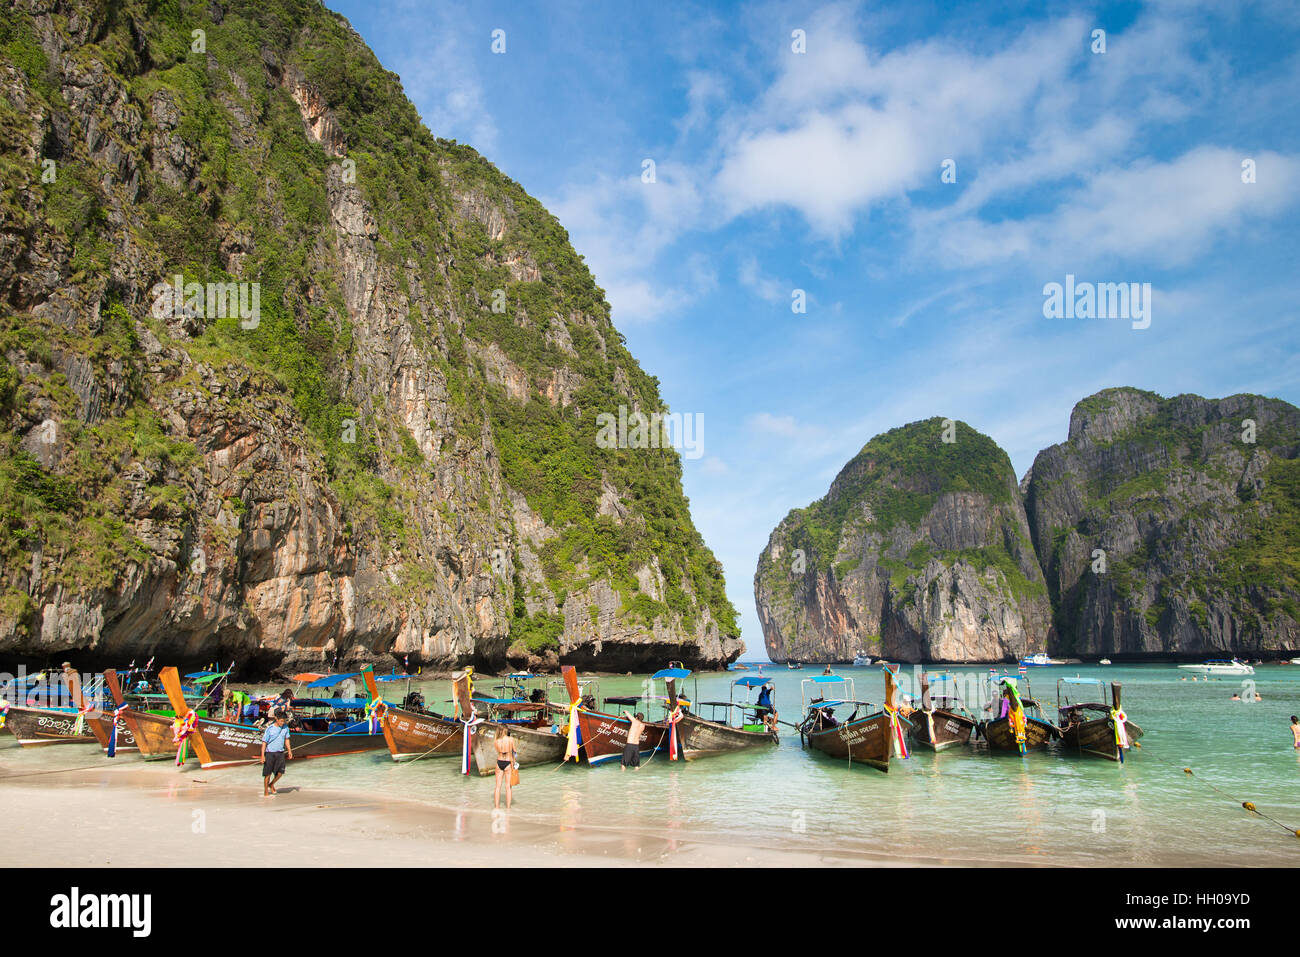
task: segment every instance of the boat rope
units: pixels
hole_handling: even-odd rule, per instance
[[[67,768],[62,768],[16,774],[8,774],[0,775],[0,784],[13,779],[51,774],[62,773],[85,770],[104,770],[106,765],[98,764],[98,765]]]
[[[1149,758],[1168,767],[1181,768],[1185,775],[1194,779],[1241,806],[1246,810],[1274,824],[1287,831],[1296,837],[1300,839],[1300,828],[1293,827],[1270,816],[1262,811],[1251,801],[1239,801],[1236,796],[1220,788],[1207,779],[1196,774],[1191,767],[1182,766],[1156,758]],[[1133,746],[1141,748],[1140,742],[1133,741]]]
[[[453,736],[461,730],[458,726],[438,740],[433,746],[424,752],[405,762],[402,764],[409,764],[419,760],[434,752]]]

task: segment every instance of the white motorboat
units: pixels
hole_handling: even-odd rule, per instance
[[[1063,662],[1049,657],[1046,653],[1041,652],[1031,655],[1023,656],[1018,663],[1023,666],[1050,666],[1062,664]]]
[[[1102,658],[1099,662],[1100,665],[1111,665],[1112,663],[1109,658]]]
[[[1210,660],[1200,664],[1189,664],[1177,666],[1181,670],[1185,670],[1208,676],[1228,676],[1251,675],[1255,673],[1253,666],[1234,658],[1230,660]]]
[[[853,666],[858,667],[869,667],[872,663],[872,659],[863,651],[857,652],[853,661]]]

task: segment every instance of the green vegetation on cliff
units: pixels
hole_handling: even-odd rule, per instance
[[[379,261],[368,282],[395,276],[390,296],[404,316],[435,399],[446,395],[442,456],[468,458],[486,429],[502,477],[554,531],[540,552],[545,581],[539,585],[501,575],[514,639],[535,651],[555,646],[564,616],[523,610],[519,589],[547,591],[556,600],[606,577],[622,597],[622,617],[639,626],[664,616],[690,634],[708,613],[724,636],[740,633],[719,565],[692,523],[675,450],[598,449],[595,416],[624,405],[663,411],[658,381],[641,370],[614,326],[603,293],[556,218],[472,148],[430,134],[400,86],[342,19],[313,0],[90,0],[84,13],[96,26],[68,61],[81,71],[103,71],[103,100],[71,106],[32,15],[12,6],[0,12],[0,61],[21,73],[22,94],[0,97],[0,228],[47,236],[40,250],[60,284],[78,290],[98,311],[61,322],[17,309],[14,277],[0,329],[0,410],[9,426],[0,445],[0,577],[6,587],[25,572],[37,543],[68,557],[58,573],[70,590],[107,589],[149,550],[131,527],[150,514],[185,528],[185,541],[225,533],[197,509],[194,475],[204,460],[171,411],[196,395],[221,406],[223,428],[254,420],[303,448],[296,467],[321,472],[343,513],[349,548],[399,556],[399,597],[415,600],[429,582],[427,527],[435,516],[486,555],[510,532],[508,516],[465,522],[445,500],[421,498],[433,470],[382,383],[372,382],[354,324],[375,319],[349,314],[343,246],[333,217],[338,193],[354,181],[370,218],[359,230]],[[250,328],[234,316],[175,322],[151,316],[150,284],[177,276],[200,283],[254,280],[260,283],[260,321]],[[55,182],[41,182],[42,166],[15,159],[30,150],[30,118],[39,113],[63,129],[91,119],[113,149],[94,152],[78,139],[62,145]],[[60,423],[51,463],[41,465],[20,438],[48,413]],[[501,386],[484,356],[492,349],[526,385],[522,397]],[[466,493],[486,513],[500,500],[485,474],[476,474]],[[639,591],[637,572],[657,564],[666,586],[661,602]],[[612,488],[626,514],[617,520],[599,513],[602,489]],[[64,370],[88,359],[93,383],[70,383]],[[297,96],[327,118],[309,135]],[[94,426],[84,423],[90,394],[103,399]],[[408,346],[390,328],[384,348]],[[206,50],[192,48],[194,30],[203,30]],[[72,29],[61,13],[45,29]],[[159,346],[147,358],[137,332]],[[145,514],[135,492],[144,474]]]

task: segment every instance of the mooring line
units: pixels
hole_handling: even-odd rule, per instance
[[[1157,762],[1169,767],[1178,767],[1188,776],[1193,778],[1247,810],[1291,833],[1295,837],[1300,838],[1300,828],[1292,827],[1263,812],[1251,801],[1238,801],[1237,797],[1220,788],[1207,779],[1199,776],[1188,766],[1181,766],[1156,758],[1152,758]],[[1149,750],[1144,748],[1144,752]]]

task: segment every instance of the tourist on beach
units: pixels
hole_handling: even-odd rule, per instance
[[[286,757],[292,760],[292,751],[286,713],[282,711],[275,714],[274,723],[266,728],[262,737],[262,754],[264,785],[264,797],[277,793],[275,785],[286,770]]]
[[[629,767],[636,768],[640,767],[640,755],[639,743],[645,728],[643,712],[632,713],[624,709],[624,715],[628,717],[630,722],[627,740],[621,760],[621,771]]]
[[[1291,718],[1291,723],[1290,727],[1293,735],[1293,747],[1300,750],[1300,717],[1293,715]]]
[[[508,726],[503,725],[494,740],[497,757],[495,772],[496,780],[494,798],[494,807],[499,809],[502,783],[504,779],[506,791],[507,809],[511,808],[512,794],[512,780],[516,751],[516,746]]]

